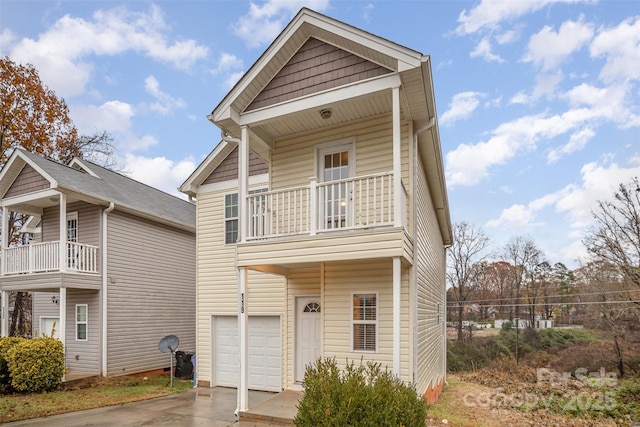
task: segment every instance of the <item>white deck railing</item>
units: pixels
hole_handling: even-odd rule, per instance
[[[3,273],[6,275],[57,271],[61,270],[60,265],[60,241],[52,241],[54,242],[36,243],[32,243],[27,245],[5,248],[2,252]],[[66,245],[65,269],[78,272],[98,273],[98,247],[89,245],[71,242],[67,242]]]
[[[394,208],[393,173],[389,172],[321,183],[312,180],[309,186],[298,187],[252,194],[248,196],[248,217],[247,240],[261,240],[301,234],[313,234],[337,230],[369,228],[394,225]],[[405,224],[406,211],[405,207],[407,194],[404,188],[401,197],[403,217],[402,224]]]

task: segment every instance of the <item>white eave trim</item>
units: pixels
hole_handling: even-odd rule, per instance
[[[241,114],[238,125],[254,126],[269,120],[299,112],[310,109],[317,108],[324,106],[390,89],[401,85],[401,80],[399,74],[395,73],[389,75],[361,81],[336,89],[332,89],[298,98],[271,106]]]

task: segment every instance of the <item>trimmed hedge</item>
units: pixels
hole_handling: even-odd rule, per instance
[[[53,389],[61,383],[65,368],[64,352],[62,342],[49,336],[31,339],[17,338],[0,338],[0,375],[4,375],[0,380],[6,382],[10,376],[10,386],[17,391],[34,392]],[[1,370],[6,363],[6,371]],[[5,390],[8,386],[3,383]]]
[[[9,349],[21,342],[25,338],[11,337],[2,337],[0,340],[0,392],[5,392],[10,390],[11,386],[11,376],[8,365],[7,360],[7,353]]]
[[[419,426],[424,427],[426,420],[426,403],[424,398],[418,396],[414,386],[406,384],[387,370],[382,370],[379,363],[368,362],[364,365],[356,366],[348,361],[345,370],[341,372],[334,359],[325,359],[319,358],[314,365],[307,367],[304,379],[304,394],[298,405],[298,411],[294,420],[295,426],[403,426],[408,427]]]

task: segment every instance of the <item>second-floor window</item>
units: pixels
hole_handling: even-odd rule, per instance
[[[237,242],[238,236],[238,193],[233,193],[231,194],[225,194],[225,244],[232,244]]]

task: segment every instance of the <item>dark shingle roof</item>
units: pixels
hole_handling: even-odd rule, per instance
[[[195,229],[195,205],[186,201],[88,161],[79,159],[81,165],[93,172],[97,177],[78,169],[61,164],[21,149],[20,151],[31,161],[58,183],[59,187],[113,203],[118,207],[124,208],[167,221],[180,224]]]

